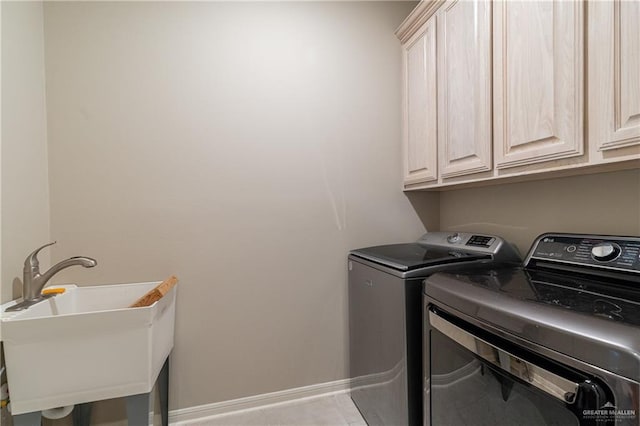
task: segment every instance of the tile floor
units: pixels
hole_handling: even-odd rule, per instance
[[[367,426],[362,417],[350,398],[349,393],[342,393],[328,396],[315,398],[300,402],[285,403],[252,410],[215,416],[208,419],[196,422],[189,422],[189,426],[267,426],[271,425],[286,426]]]

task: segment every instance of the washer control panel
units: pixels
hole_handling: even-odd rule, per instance
[[[571,264],[589,267],[594,267],[640,273],[640,237],[597,236],[560,234],[545,234],[538,238],[525,262],[527,264],[533,259]]]
[[[493,260],[498,262],[522,264],[522,257],[514,246],[498,236],[485,234],[452,231],[452,232],[437,231],[424,234],[417,242],[417,244],[449,251],[454,252],[461,252],[473,254],[485,254],[490,256]]]
[[[496,238],[491,236],[476,235],[472,235],[466,243],[467,246],[484,247],[490,247],[496,240]]]
[[[463,245],[471,247],[487,248],[491,248],[494,243],[498,241],[499,237],[484,235],[461,233],[456,232],[446,235],[446,242],[452,245]]]

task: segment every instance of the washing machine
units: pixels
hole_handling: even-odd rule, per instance
[[[351,382],[351,397],[368,425],[423,425],[422,383],[427,372],[423,371],[422,308],[423,280],[432,274],[441,271],[461,270],[467,267],[503,264],[521,264],[521,258],[516,248],[498,236],[475,233],[429,232],[413,243],[383,245],[352,250],[348,255],[349,319],[349,363]]]

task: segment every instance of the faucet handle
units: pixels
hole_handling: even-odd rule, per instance
[[[47,247],[57,243],[57,241],[55,241],[44,245],[40,247],[34,251],[25,259],[24,266],[25,270],[29,269],[37,271],[39,270],[39,262],[37,258],[38,253],[43,249]]]

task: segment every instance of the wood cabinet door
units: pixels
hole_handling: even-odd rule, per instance
[[[404,133],[403,140],[404,184],[406,185],[437,180],[437,140],[436,65],[436,20],[431,17],[403,47],[404,92]]]
[[[496,167],[500,169],[582,155],[584,150],[583,133],[584,100],[583,96],[584,32],[583,15],[584,3],[580,1],[496,1],[493,6],[494,28],[494,149]]]
[[[593,1],[588,4],[588,50],[589,96],[588,100],[589,136],[592,146],[601,151],[607,151],[634,145],[640,145],[640,1],[617,1]]]
[[[451,0],[442,6],[437,15],[438,77],[438,143],[440,175],[444,178],[491,170],[492,166],[492,154],[491,31],[491,2],[484,0]]]

